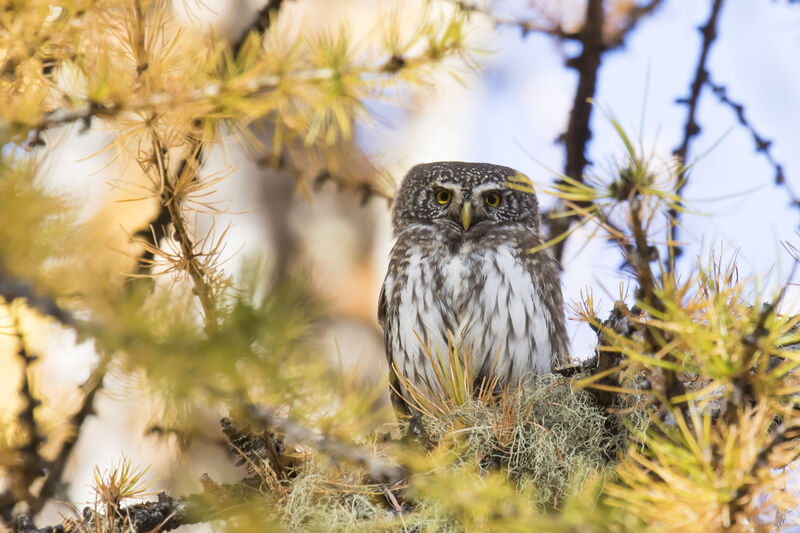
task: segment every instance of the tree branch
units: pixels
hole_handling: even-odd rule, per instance
[[[46,462],[40,452],[40,445],[47,440],[41,432],[35,416],[35,409],[41,405],[41,400],[35,397],[31,389],[30,378],[30,365],[39,358],[29,353],[22,334],[17,323],[16,332],[19,346],[17,355],[20,357],[22,374],[19,392],[22,402],[21,408],[17,414],[18,430],[23,436],[23,441],[14,449],[20,461],[8,468],[9,489],[0,496],[0,518],[5,523],[10,523],[14,509],[18,503],[25,502],[29,505],[37,499],[30,491],[33,482],[44,473]]]
[[[183,525],[210,521],[235,514],[247,498],[260,498],[264,495],[252,486],[252,480],[246,479],[234,484],[219,484],[204,474],[201,478],[202,493],[179,498],[174,498],[162,492],[157,496],[157,500],[133,505],[121,509],[113,519],[118,529],[135,533],[155,531],[168,531]],[[371,480],[378,483],[392,484],[405,477],[405,469],[380,459],[362,448],[325,437],[285,417],[276,415],[271,409],[245,403],[241,405],[256,431],[269,431],[275,429],[284,433],[287,444],[301,442],[311,446],[333,458],[347,460],[365,467]],[[238,453],[242,453],[253,463],[252,474],[264,460],[274,461],[273,467],[283,460],[273,456],[268,447],[279,444],[275,441],[267,442],[263,436],[239,430],[227,418],[222,420],[223,431],[230,440],[229,447]],[[86,506],[80,519],[70,518],[59,525],[38,529],[27,515],[18,516],[15,531],[22,533],[48,533],[91,530],[93,525],[108,522],[109,517],[105,517]],[[273,452],[282,453],[276,448]]]
[[[111,357],[104,353],[88,378],[80,388],[86,393],[79,409],[70,419],[68,423],[72,430],[61,443],[60,448],[55,458],[47,463],[47,475],[35,502],[31,505],[30,516],[36,516],[50,499],[56,496],[63,488],[63,474],[70,456],[81,433],[81,427],[89,416],[95,414],[95,401],[98,394],[102,389],[105,377]]]
[[[24,299],[30,307],[35,309],[44,315],[53,318],[64,325],[72,327],[78,326],[82,322],[77,319],[69,312],[62,308],[52,298],[38,294],[31,283],[26,280],[17,280],[8,275],[0,264],[0,296],[9,304],[18,299]]]
[[[406,470],[400,466],[381,459],[364,449],[350,444],[328,438],[301,425],[287,417],[278,416],[272,408],[259,407],[246,402],[242,406],[246,414],[254,425],[266,430],[274,428],[284,433],[287,444],[302,443],[309,445],[333,458],[347,460],[365,467],[371,479],[379,483],[392,483],[406,476]]]
[[[238,55],[247,39],[253,31],[263,36],[269,28],[271,23],[271,17],[274,17],[280,9],[284,0],[268,0],[262,9],[259,10],[255,19],[242,33],[239,38],[231,46],[234,56]]]
[[[601,62],[601,57],[606,48],[603,38],[603,26],[605,14],[602,0],[588,0],[584,24],[579,34],[579,40],[582,45],[582,53],[566,62],[568,66],[578,71],[578,81],[566,132],[563,137],[566,156],[564,175],[582,183],[584,169],[587,164],[586,149],[592,134],[590,126],[592,107],[590,100],[595,94],[598,72]],[[549,219],[549,240],[567,231],[574,220],[571,216]],[[565,239],[553,244],[552,252],[559,262],[563,256]],[[564,210],[564,206],[559,202],[554,211]]]
[[[454,1],[453,3],[466,12],[471,12],[479,13],[491,20],[496,26],[515,27],[519,29],[523,38],[532,33],[540,33],[552,36],[562,40],[571,40],[575,41],[579,40],[579,34],[565,31],[559,24],[547,25],[542,25],[531,20],[522,20],[500,17],[494,14],[488,9],[473,3],[465,1]]]
[[[699,28],[703,38],[698,61],[688,97],[677,100],[678,104],[685,104],[688,108],[686,121],[684,127],[684,135],[680,145],[673,152],[681,165],[681,171],[677,178],[678,179],[676,191],[678,198],[677,205],[669,210],[668,215],[669,232],[668,255],[665,267],[668,273],[674,271],[676,259],[682,254],[682,248],[676,244],[678,228],[677,222],[680,216],[681,194],[688,181],[688,174],[686,170],[686,163],[692,139],[700,132],[700,127],[697,123],[695,117],[701,91],[703,87],[708,81],[708,72],[706,68],[707,59],[713,42],[717,35],[717,22],[724,0],[713,0],[710,15],[705,25]]]
[[[153,147],[158,175],[163,190],[161,197],[162,206],[166,209],[174,231],[174,235],[180,246],[185,263],[185,269],[191,277],[195,294],[199,299],[204,312],[206,326],[214,329],[217,325],[217,311],[213,296],[213,290],[206,278],[206,269],[197,260],[198,254],[195,253],[195,244],[192,240],[185,223],[184,218],[179,206],[180,199],[176,194],[176,183],[180,180],[186,180],[179,174],[170,179],[167,163],[164,158],[166,150],[161,141],[154,136]],[[190,180],[196,180],[198,168],[187,164],[188,158],[181,163],[185,172],[192,172]],[[202,143],[198,142],[198,149],[202,149]]]
[[[662,5],[663,0],[652,0],[643,6],[633,5],[627,14],[627,21],[620,30],[609,39],[607,43],[608,51],[622,46],[626,37],[636,26],[642,18],[651,14]]]
[[[89,415],[94,414],[94,404],[97,394],[102,388],[110,357],[103,354],[87,380],[81,387],[86,393],[77,412],[67,422],[72,429],[60,444],[54,460],[45,460],[39,452],[39,446],[45,439],[39,433],[33,411],[41,402],[32,395],[29,384],[27,366],[37,358],[28,353],[21,335],[19,353],[24,361],[23,376],[20,391],[24,399],[23,407],[18,416],[21,426],[25,427],[31,436],[18,450],[24,460],[15,478],[15,485],[0,496],[0,517],[6,523],[10,523],[15,508],[21,501],[29,504],[25,514],[32,517],[37,515],[48,501],[64,489],[63,474],[68,460],[80,435],[80,429]],[[34,482],[39,483],[41,487],[35,495],[30,492]]]
[[[255,31],[262,35],[269,29],[272,17],[278,12],[284,0],[268,0],[266,4],[258,13],[255,20],[246,28],[240,36],[231,46],[234,57],[238,55],[250,34]],[[146,229],[137,233],[137,237],[141,238],[153,248],[157,248],[159,243],[167,234],[167,226],[172,217],[166,204],[161,203],[157,214],[147,225]],[[202,144],[196,141],[190,148],[190,155],[182,160],[178,170],[178,176],[183,173],[187,165],[191,164],[197,173],[204,163],[204,150]],[[152,251],[147,246],[139,257],[137,263],[137,275],[147,274],[150,270],[149,266],[154,258]]]
[[[762,153],[772,167],[775,173],[774,181],[776,185],[783,187],[790,199],[792,207],[796,208],[800,208],[800,198],[785,178],[784,170],[782,164],[778,163],[772,152],[772,141],[760,135],[746,117],[745,112],[744,105],[729,98],[726,87],[720,84],[716,84],[711,78],[710,74],[707,75],[706,83],[720,102],[731,108],[734,112],[741,126],[750,133],[754,142],[757,153]]]
[[[577,70],[578,80],[567,128],[562,138],[565,150],[564,175],[583,183],[583,171],[589,163],[586,154],[588,144],[592,136],[590,125],[593,107],[591,100],[595,95],[598,74],[603,55],[607,52],[618,48],[624,44],[624,40],[642,18],[654,12],[662,4],[661,0],[654,0],[643,6],[634,6],[628,13],[627,24],[609,39],[604,39],[603,32],[605,21],[605,12],[602,0],[588,0],[584,24],[578,35],[578,40],[582,46],[581,54],[567,61],[567,65]],[[543,217],[549,228],[549,234],[547,240],[551,240],[568,231],[577,216]],[[555,243],[551,249],[556,259],[560,262],[563,258],[564,248],[567,238]],[[562,201],[558,201],[551,211],[553,214],[565,212],[566,208]]]
[[[162,492],[157,495],[157,500],[133,505],[120,510],[119,516],[113,518],[114,526],[109,525],[108,529],[102,528],[103,531],[124,531],[128,533],[147,533],[155,531],[171,531],[181,526],[208,521],[214,518],[213,510],[209,509],[208,500],[200,495],[192,495],[178,500]],[[63,533],[101,530],[99,524],[107,522],[108,518],[101,515],[86,507],[81,518],[67,518],[61,524],[39,528],[25,515],[17,516],[14,533]]]
[[[79,409],[70,419],[68,424],[72,429],[60,444],[58,452],[53,460],[47,461],[42,460],[40,471],[32,481],[38,480],[40,474],[44,474],[44,479],[41,483],[41,488],[36,496],[25,500],[29,505],[25,517],[35,517],[50,500],[64,490],[63,474],[67,463],[81,433],[80,429],[87,418],[94,413],[94,403],[97,395],[103,386],[103,382],[110,358],[104,355],[82,387],[86,393]],[[0,498],[0,515],[7,524],[11,521],[11,514],[19,501],[16,497],[9,502],[9,494],[5,493]]]

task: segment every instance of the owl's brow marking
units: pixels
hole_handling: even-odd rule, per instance
[[[504,190],[503,184],[490,182],[482,184],[473,187],[473,194],[478,195],[482,193],[490,191],[501,192]]]
[[[455,192],[461,192],[461,185],[456,183],[439,180],[433,182],[434,186],[448,189]]]

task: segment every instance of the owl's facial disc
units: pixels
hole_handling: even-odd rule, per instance
[[[440,218],[466,232],[485,221],[495,220],[494,211],[500,208],[504,202],[503,198],[504,194],[500,186],[496,183],[486,183],[473,187],[463,188],[457,184],[448,182],[436,182],[432,190],[432,203],[440,209]]]
[[[432,210],[430,220],[437,224],[443,224],[462,233],[479,236],[492,228],[518,223],[519,219],[516,207],[519,203],[513,190],[507,187],[504,181],[497,179],[488,180],[481,183],[460,183],[451,179],[438,179],[428,183],[425,192],[425,201]]]
[[[532,233],[538,234],[540,230],[538,206],[535,194],[520,191],[508,186],[510,181],[518,180],[520,173],[508,167],[488,164],[451,161],[418,164],[412,168],[403,180],[392,210],[393,231],[397,236],[407,230],[419,230],[425,227],[444,239],[466,238],[472,241],[481,241],[484,237],[495,235],[497,231]]]

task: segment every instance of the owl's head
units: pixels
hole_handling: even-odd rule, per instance
[[[539,229],[539,212],[535,194],[510,188],[506,183],[519,173],[508,167],[482,163],[456,162],[437,162],[415,165],[404,178],[394,202],[392,217],[395,233],[413,225],[421,225],[437,227],[449,232],[456,231],[468,234],[485,234],[487,230],[516,227],[538,235]]]

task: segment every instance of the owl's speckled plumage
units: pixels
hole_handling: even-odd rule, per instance
[[[448,331],[453,333],[457,344],[472,352],[476,382],[488,376],[496,356],[495,373],[505,383],[515,383],[527,375],[547,373],[566,360],[566,337],[561,289],[556,262],[546,249],[533,254],[527,251],[542,243],[538,205],[535,195],[506,187],[506,181],[518,174],[513,169],[497,165],[459,162],[440,162],[414,166],[403,180],[393,207],[392,221],[395,240],[379,303],[379,320],[384,329],[385,347],[390,366],[394,363],[403,375],[422,390],[438,389],[432,366],[419,339],[446,355]],[[489,205],[496,199],[492,194],[499,195],[499,205]],[[395,401],[402,408],[402,399],[395,397]]]

